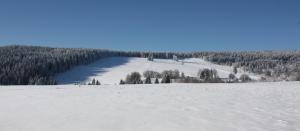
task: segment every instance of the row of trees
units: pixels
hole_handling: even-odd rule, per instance
[[[94,79],[92,79],[92,81],[87,84],[90,85],[101,85],[101,84],[98,80]]]
[[[132,72],[131,74],[127,75],[125,81],[124,80],[120,80],[120,84],[149,84],[156,83],[154,84],[163,83],[213,83],[223,83],[227,82],[231,83],[242,82],[248,82],[253,81],[248,75],[244,74],[240,75],[239,79],[233,74],[229,74],[228,78],[219,78],[217,70],[211,69],[202,69],[198,71],[198,77],[193,77],[187,76],[183,73],[180,74],[178,70],[166,70],[161,73],[154,71],[150,71],[150,70],[143,72],[144,80],[142,80],[142,76],[140,73],[136,72]]]
[[[141,80],[142,76],[140,73],[136,72],[132,72],[131,74],[127,75],[125,81],[121,80],[120,79],[120,84],[149,84],[156,83],[154,84],[163,83],[171,83],[171,79],[175,79],[179,78],[179,71],[177,70],[166,70],[161,73],[154,71],[145,71],[143,74],[143,75],[145,79],[143,82],[142,78]],[[160,83],[159,80],[159,79],[161,79]],[[154,80],[154,82],[151,81]]]
[[[125,81],[121,80],[120,81],[121,86],[123,84],[152,84],[151,77],[149,76],[147,76],[144,82],[142,81],[141,77],[142,77],[140,73],[136,72],[132,72],[131,74],[127,75]],[[155,82],[153,83],[157,84],[159,83],[158,78],[155,78]]]

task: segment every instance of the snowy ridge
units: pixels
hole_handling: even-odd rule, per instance
[[[212,69],[217,69],[218,73],[221,78],[227,78],[230,73],[232,73],[233,67],[214,64],[203,60],[203,59],[196,58],[184,59],[184,63],[182,65],[182,61],[177,62],[173,60],[167,59],[154,59],[154,61],[149,61],[145,58],[119,57],[108,58],[102,59],[96,62],[89,65],[82,66],[76,67],[64,73],[57,75],[56,78],[59,84],[74,84],[75,82],[79,82],[88,83],[94,78],[99,81],[103,84],[108,85],[117,85],[121,79],[125,79],[126,75],[132,72],[136,71],[142,73],[147,70],[151,70],[161,72],[164,70],[173,70],[177,69],[181,72],[185,72],[185,75],[192,76],[196,76],[199,69],[207,68]],[[235,76],[239,77],[242,73],[246,73],[253,79],[259,79],[260,77],[256,75],[239,70],[239,73]]]
[[[224,83],[214,84],[175,84],[143,85],[112,85],[90,86],[68,85],[46,86],[0,86],[0,131],[68,131],[72,130],[81,131],[154,131],[152,130],[161,131],[295,131],[300,129],[300,82],[275,82],[273,83],[240,83],[228,84]]]

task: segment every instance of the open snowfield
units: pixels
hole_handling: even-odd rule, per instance
[[[228,131],[299,131],[300,127],[300,82],[276,82],[274,83],[257,83],[223,84],[188,84],[130,85],[116,86],[112,85],[92,86],[59,85],[55,86],[0,86],[0,131],[121,131]]]
[[[196,76],[199,69],[209,68],[210,69],[217,69],[218,73],[221,78],[228,78],[228,75],[233,72],[233,68],[229,66],[224,66],[215,64],[205,61],[202,59],[196,58],[184,59],[184,65],[181,61],[177,62],[173,60],[167,59],[154,59],[154,61],[147,61],[147,58],[122,57],[113,57],[111,58],[105,58],[97,61],[89,65],[84,65],[76,67],[64,73],[57,75],[56,78],[59,84],[73,84],[77,82],[81,82],[86,83],[91,82],[93,78],[100,81],[102,85],[103,84],[114,85],[118,84],[122,78],[124,80],[127,74],[136,71],[142,73],[147,70],[151,70],[161,72],[164,70],[173,70],[177,69],[181,72],[183,72],[188,76]],[[247,73],[252,79],[259,79],[260,77],[256,75]],[[242,73],[246,73],[239,69],[239,73],[235,76],[239,77]]]

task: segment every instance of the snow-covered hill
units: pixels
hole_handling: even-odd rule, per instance
[[[227,78],[230,73],[232,73],[232,67],[228,66],[217,65],[203,60],[195,58],[185,59],[182,61],[177,62],[172,60],[166,59],[154,59],[154,61],[149,61],[145,58],[121,57],[114,57],[102,59],[96,62],[89,65],[79,66],[72,69],[64,73],[57,75],[56,78],[59,84],[74,84],[75,82],[79,82],[88,83],[94,78],[99,81],[103,84],[108,84],[112,85],[119,84],[120,79],[125,79],[126,75],[132,72],[136,71],[142,73],[147,70],[151,70],[160,72],[164,70],[177,69],[181,72],[185,72],[185,75],[192,76],[196,76],[199,69],[207,68],[216,69],[218,72],[219,76],[223,78]],[[259,79],[260,77],[253,74],[247,73],[245,74],[249,74],[253,79]],[[239,73],[235,76],[239,77],[242,73],[246,73],[241,70],[239,70]]]
[[[216,84],[175,84],[143,85],[125,85],[121,86],[117,85],[88,86],[68,85],[46,86],[0,86],[0,131],[121,131],[224,131],[298,131],[300,128],[300,82],[275,82],[273,83],[244,83],[228,84],[224,83]]]

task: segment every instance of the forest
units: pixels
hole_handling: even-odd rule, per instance
[[[251,52],[215,52],[194,54],[194,57],[201,57],[208,61],[218,64],[232,66],[237,68],[241,68],[246,71],[250,72],[264,75],[266,80],[273,81],[283,81],[281,80],[290,81],[300,81],[300,51],[253,51]]]
[[[83,64],[88,64],[97,60],[105,57],[120,56],[131,56],[140,57],[140,54],[132,52],[124,53],[126,52],[111,51],[107,50],[95,49],[55,48],[44,47],[32,46],[22,46],[15,45],[9,46],[0,47],[0,85],[52,85],[57,83],[53,78],[55,74],[63,72],[75,66]]]
[[[190,52],[186,53],[176,52],[143,52],[117,51],[98,49],[70,48],[55,48],[35,46],[29,46],[11,45],[9,46],[4,46],[0,47],[0,85],[50,85],[57,84],[54,78],[54,75],[68,70],[76,66],[91,63],[102,58],[119,56],[126,57],[150,57],[164,59],[171,59],[175,54],[179,59],[190,58],[202,58],[206,60],[217,64],[233,66],[235,68],[240,68],[246,71],[264,75],[266,80],[273,81],[279,81],[283,80],[292,81],[300,80],[300,51],[267,51],[245,52]]]

